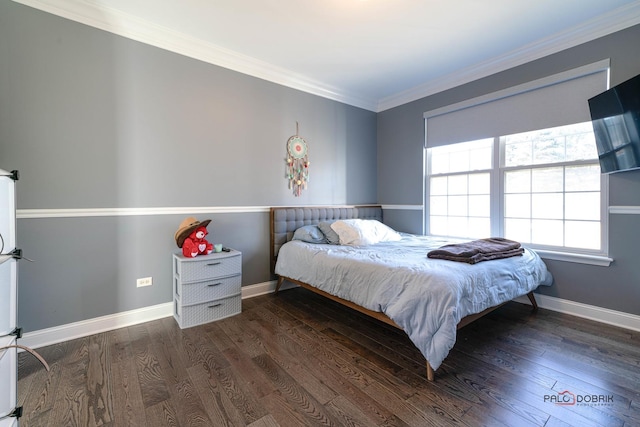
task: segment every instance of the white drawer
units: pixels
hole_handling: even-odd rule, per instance
[[[200,256],[192,259],[183,259],[180,263],[176,258],[175,263],[175,272],[179,279],[184,283],[236,275],[241,273],[242,262],[240,253],[236,251],[228,253],[214,254],[204,256]]]
[[[185,284],[181,284],[178,278],[174,276],[174,291],[177,297],[183,305],[187,305],[204,302],[231,296],[236,295],[241,291],[241,275],[238,274],[234,276],[215,279],[199,282],[194,282]]]
[[[239,293],[238,295],[204,303],[186,306],[180,304],[174,300],[174,316],[180,327],[184,328],[198,325],[221,319],[235,315],[241,312],[241,297]]]

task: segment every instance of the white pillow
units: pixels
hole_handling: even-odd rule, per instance
[[[347,220],[338,220],[331,224],[331,228],[338,234],[341,245],[349,245],[354,246],[369,245],[387,241],[397,241],[402,239],[401,235],[389,227],[376,220],[349,219]]]

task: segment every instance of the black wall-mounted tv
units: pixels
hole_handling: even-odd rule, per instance
[[[640,74],[588,100],[596,142],[599,158],[602,173],[611,173],[626,170],[640,168]]]

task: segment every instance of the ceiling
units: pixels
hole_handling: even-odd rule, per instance
[[[264,79],[374,111],[381,111],[530,61],[640,23],[640,0],[253,0],[13,0],[27,5],[140,41]]]

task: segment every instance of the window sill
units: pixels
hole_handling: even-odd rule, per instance
[[[577,253],[558,252],[554,251],[539,249],[533,249],[541,258],[546,259],[569,262],[600,266],[609,266],[614,259],[605,256],[581,254]]]

